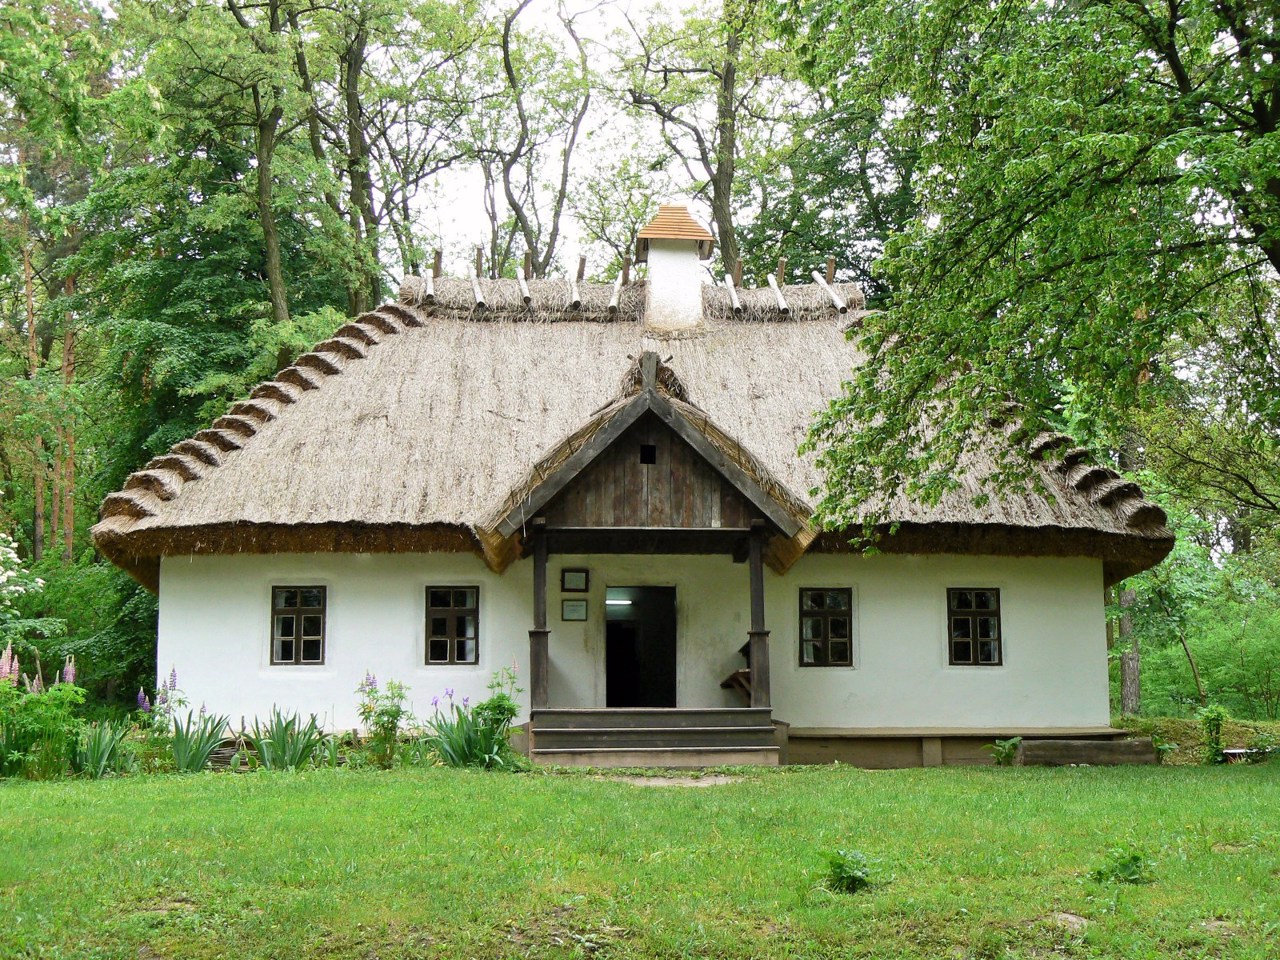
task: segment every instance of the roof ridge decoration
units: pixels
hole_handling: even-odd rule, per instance
[[[739,441],[717,426],[703,410],[693,404],[681,379],[653,351],[645,351],[626,372],[617,398],[591,416],[581,427],[547,451],[494,511],[474,526],[491,567],[500,571],[519,555],[519,536],[532,516],[583,471],[645,413],[653,412],[768,518],[781,533],[772,539],[765,559],[782,574],[817,538],[818,531],[810,522],[812,509],[784,485]]]
[[[341,326],[333,335],[252,390],[248,399],[231,404],[227,413],[190,438],[173,445],[169,453],[153,458],[144,467],[128,476],[121,490],[108,495],[100,506],[99,521],[90,531],[95,545],[107,556],[153,590],[158,586],[158,568],[149,570],[117,542],[131,522],[155,516],[162,504],[178,497],[186,483],[200,480],[258,433],[261,426],[275,419],[304,392],[319,389],[326,379],[342,373],[348,362],[366,358],[368,349],[389,337],[424,324],[416,314],[396,304],[385,304]]]

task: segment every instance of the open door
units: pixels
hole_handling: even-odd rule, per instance
[[[610,708],[641,707],[676,707],[676,620],[674,587],[608,587],[606,593],[606,706]]]

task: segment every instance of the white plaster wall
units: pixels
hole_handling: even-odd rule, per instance
[[[194,708],[204,702],[212,712],[229,714],[233,724],[269,713],[272,706],[318,715],[328,726],[345,729],[357,726],[355,687],[369,670],[382,682],[395,679],[409,686],[412,708],[421,716],[431,715],[430,699],[452,687],[456,697],[484,698],[494,670],[514,662],[527,687],[529,610],[532,591],[531,564],[519,564],[499,578],[472,554],[397,555],[305,554],[166,557],[161,565],[158,663],[159,676],[177,668],[180,684]],[[270,665],[270,597],[272,585],[321,585],[327,587],[326,662],[322,665]],[[480,586],[480,664],[425,666],[425,590],[427,586]]]
[[[1084,559],[810,555],[782,578],[766,570],[766,621],[772,632],[771,663],[774,716],[799,728],[997,728],[1107,725],[1109,716],[1101,562]],[[526,687],[532,583],[531,560],[520,561],[499,577],[470,554],[410,555],[316,555],[167,558],[162,562],[158,665],[161,676],[174,666],[192,703],[238,718],[265,714],[272,705],[319,715],[332,727],[356,725],[354,688],[366,671],[409,684],[414,711],[428,716],[431,697],[453,687],[456,697],[482,698],[494,670],[514,662]],[[736,706],[741,702],[718,684],[743,662],[736,651],[746,640],[748,625],[747,567],[725,557],[553,556],[549,565],[550,695],[552,706],[605,706],[604,642],[606,586],[676,586],[678,699],[680,707]],[[322,584],[328,588],[326,663],[321,666],[271,666],[268,659],[270,586]],[[852,586],[855,603],[855,667],[801,668],[796,663],[799,588]],[[1001,589],[1004,664],[999,667],[950,667],[946,660],[946,589],[950,585]],[[480,663],[476,666],[424,666],[426,585],[480,586]],[[563,566],[590,570],[590,592],[563,595],[558,589]],[[588,621],[566,623],[559,618],[563,598],[587,598]]]
[[[676,331],[693,327],[700,323],[702,315],[702,286],[706,275],[697,252],[697,240],[649,240],[645,324],[655,330]]]

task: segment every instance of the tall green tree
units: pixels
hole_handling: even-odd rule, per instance
[[[875,94],[894,107],[888,138],[918,151],[913,183],[920,211],[909,229],[887,245],[881,267],[894,299],[887,310],[868,319],[861,342],[868,358],[814,429],[830,485],[821,506],[828,523],[849,523],[869,497],[903,488],[929,499],[954,484],[954,463],[986,423],[1014,399],[1029,432],[1049,421],[1068,380],[1097,419],[1114,423],[1147,398],[1153,378],[1193,349],[1247,325],[1237,396],[1272,436],[1280,422],[1276,320],[1269,306],[1243,318],[1234,308],[1250,301],[1250,289],[1273,289],[1280,260],[1280,156],[1274,148],[1280,112],[1280,26],[1274,6],[1257,0],[1148,2],[1144,0],[873,2],[821,0],[814,4],[785,4],[782,19],[816,82]],[[1023,475],[1020,458],[1009,452],[993,484]]]

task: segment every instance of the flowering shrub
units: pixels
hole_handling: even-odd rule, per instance
[[[82,723],[76,716],[76,709],[84,703],[85,691],[73,683],[75,676],[74,661],[69,658],[50,686],[46,686],[38,667],[31,675],[25,674],[10,642],[0,654],[0,776],[26,775],[38,779],[47,779],[65,775],[79,741],[79,730]]]
[[[521,691],[516,685],[516,675],[512,668],[504,668],[495,674],[489,685],[491,697],[471,707],[468,698],[463,698],[460,704],[454,702],[453,690],[446,690],[444,710],[439,697],[433,698],[432,705],[435,711],[427,726],[428,733],[422,742],[444,763],[452,767],[477,766],[485,769],[514,767],[518,764],[510,746],[510,725],[520,711],[516,696]]]
[[[365,678],[357,687],[355,691],[359,697],[358,713],[366,733],[366,742],[372,762],[381,767],[389,769],[395,762],[402,725],[410,723],[412,718],[405,704],[408,689],[405,685],[391,680],[381,690],[375,677],[367,673]]]

